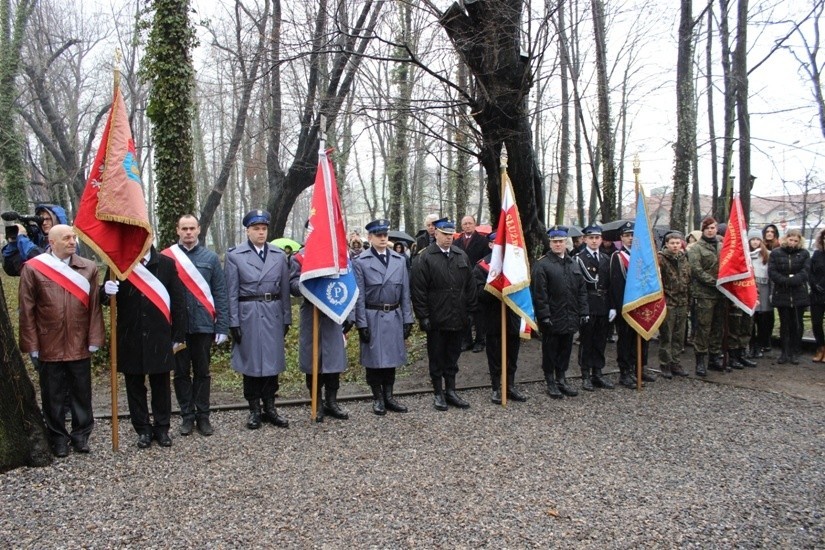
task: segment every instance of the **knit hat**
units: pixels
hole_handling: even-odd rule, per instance
[[[752,239],[756,239],[763,240],[763,236],[761,231],[758,229],[750,229],[747,236],[749,241]]]
[[[716,224],[717,222],[713,217],[709,216],[702,220],[701,227],[701,231],[704,231],[708,226],[712,224]]]

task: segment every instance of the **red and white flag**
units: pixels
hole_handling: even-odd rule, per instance
[[[98,254],[120,280],[125,280],[149,249],[153,239],[153,232],[150,226],[137,157],[125,103],[116,84],[112,104],[100,144],[81,199],[74,226],[81,240]]]
[[[740,200],[737,194],[733,201],[727,229],[720,252],[717,288],[737,306],[748,314],[753,315],[758,299],[758,294],[751,260],[748,248],[747,230],[745,224]]]

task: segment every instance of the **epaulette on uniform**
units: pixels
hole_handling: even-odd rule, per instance
[[[538,258],[537,261],[539,261],[546,257],[546,254],[544,254]]]
[[[237,247],[235,246],[233,246],[229,248],[228,247],[227,252],[231,252],[235,250]]]

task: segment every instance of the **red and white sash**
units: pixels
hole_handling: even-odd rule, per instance
[[[170,297],[168,292],[164,285],[142,264],[137,264],[127,279],[131,283],[153,303],[161,312],[171,325]]]
[[[162,254],[175,260],[178,270],[179,277],[184,285],[198,301],[209,313],[214,321],[217,317],[214,300],[208,283],[197,268],[182,249],[176,244],[162,251]]]
[[[83,276],[74,270],[68,265],[55,257],[50,253],[43,253],[33,258],[26,263],[43,275],[63,288],[78,299],[87,309],[89,306],[89,296],[91,289],[91,283]]]

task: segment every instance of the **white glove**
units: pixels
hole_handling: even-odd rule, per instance
[[[608,316],[608,320],[609,322],[613,322],[616,317],[617,313],[618,312],[614,309],[610,309],[609,312]]]
[[[88,348],[89,352],[94,353],[98,351],[99,349],[99,347],[98,346],[90,345]]]
[[[219,333],[218,332],[215,336],[215,343],[216,345],[220,345],[224,343],[228,340],[228,335]]]
[[[30,352],[30,357],[35,359],[39,357],[39,351],[34,351]]]
[[[112,296],[117,294],[119,289],[119,281],[107,280],[104,284],[104,291],[108,296]]]

